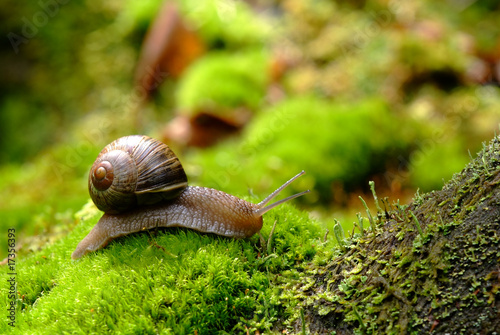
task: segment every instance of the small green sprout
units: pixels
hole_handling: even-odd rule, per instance
[[[373,220],[372,216],[366,203],[362,197],[360,195],[359,197],[363,204],[366,210],[369,221],[373,232],[375,234],[376,229]]]

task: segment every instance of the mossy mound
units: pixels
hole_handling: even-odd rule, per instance
[[[24,258],[16,259],[15,269],[17,286],[15,299],[10,299],[7,284],[0,288],[1,304],[6,310],[11,300],[16,303],[15,328],[5,322],[0,325],[0,333],[41,334],[71,333],[78,334],[99,334],[111,331],[120,334],[198,334],[260,332],[269,331],[281,310],[272,283],[280,274],[300,264],[311,261],[318,249],[318,241],[322,233],[319,225],[308,218],[307,214],[287,204],[267,214],[264,221],[263,236],[269,236],[273,222],[278,222],[270,245],[261,248],[257,235],[250,239],[240,240],[199,233],[186,229],[167,229],[134,234],[115,240],[107,247],[73,262],[70,255],[77,244],[95,224],[100,215],[94,206],[87,206],[77,214],[83,220],[70,234],[53,245]],[[9,277],[5,266],[0,278],[5,283]]]
[[[492,333],[500,329],[500,186],[500,137],[496,137],[461,173],[457,174],[440,190],[417,196],[409,206],[396,205],[377,214],[381,223],[376,229],[376,234],[366,232],[364,237],[352,240],[348,250],[325,266],[310,266],[300,281],[283,285],[282,298],[290,308],[291,322],[285,322],[281,327],[289,326],[300,332],[304,322],[312,333],[328,334],[332,333],[399,334],[405,333],[460,334]],[[305,311],[302,318],[296,311],[301,308]]]
[[[207,110],[214,114],[224,117],[228,109],[247,108],[254,110],[260,105],[265,96],[266,80],[267,56],[262,52],[248,52],[238,54],[214,53],[201,59],[188,69],[181,81],[177,93],[178,107],[181,113],[190,114]]]

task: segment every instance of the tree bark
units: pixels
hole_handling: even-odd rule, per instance
[[[302,315],[288,322],[297,332],[301,332],[303,322],[310,333],[327,334],[375,334],[406,334],[487,334],[500,333],[500,137],[497,137],[479,153],[477,158],[470,162],[463,171],[456,175],[440,190],[417,196],[409,206],[393,205],[374,219],[379,222],[375,232],[366,230],[363,237],[346,241],[351,246],[325,266],[311,266],[305,279],[293,289]]]

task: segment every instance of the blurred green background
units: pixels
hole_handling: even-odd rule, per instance
[[[496,1],[353,1],[299,0],[277,1],[184,0],[172,1],[47,1],[19,3],[9,0],[1,2],[0,23],[2,29],[0,111],[0,240],[4,246],[8,228],[16,228],[19,252],[31,252],[66,235],[76,224],[75,213],[88,202],[87,173],[100,150],[117,137],[138,133],[156,137],[171,145],[183,163],[192,184],[217,188],[239,196],[253,194],[258,201],[302,169],[308,173],[287,190],[288,194],[310,188],[312,192],[294,202],[330,226],[336,216],[348,227],[362,207],[357,196],[369,193],[368,180],[375,180],[378,195],[408,201],[415,191],[438,189],[455,173],[460,171],[486,140],[495,136],[500,118],[500,28],[498,21],[500,6]],[[0,258],[7,256],[2,247]]]

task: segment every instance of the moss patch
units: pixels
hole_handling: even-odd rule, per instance
[[[500,276],[500,195],[498,188],[500,181],[500,138],[496,138],[461,173],[456,175],[441,190],[415,196],[413,203],[408,206],[395,205],[386,211],[377,213],[380,223],[375,234],[370,233],[361,238],[350,241],[349,249],[338,257],[331,259],[326,266],[311,265],[296,283],[282,283],[283,292],[281,298],[288,306],[289,318],[277,328],[300,331],[304,322],[312,333],[328,333],[336,331],[351,333],[447,333],[465,334],[473,332],[489,333],[500,328]],[[305,310],[303,318],[296,310]]]
[[[303,96],[289,99],[261,112],[245,131],[242,141],[225,144],[202,152],[196,157],[190,157],[190,161],[195,161],[202,172],[199,179],[201,185],[225,190],[230,193],[238,191],[234,189],[243,182],[252,187],[259,193],[267,192],[280,186],[283,175],[293,175],[303,169],[308,173],[287,191],[293,194],[307,188],[312,189],[312,194],[302,201],[329,203],[335,198],[341,199],[345,191],[351,191],[360,186],[360,180],[367,180],[370,176],[382,171],[408,149],[412,132],[407,122],[391,113],[388,106],[380,100],[374,99],[366,100],[355,105],[329,101],[315,96]]]
[[[266,214],[263,235],[267,237],[274,221],[278,223],[269,249],[261,247],[258,236],[245,240],[238,240],[194,232],[187,229],[166,229],[135,234],[113,241],[108,247],[84,257],[78,261],[72,261],[70,255],[76,245],[88,232],[100,216],[94,208],[87,208],[77,214],[84,219],[68,237],[43,250],[17,261],[17,291],[16,328],[11,328],[5,322],[0,325],[1,334],[13,330],[19,333],[33,332],[39,334],[69,333],[84,334],[112,331],[118,333],[167,334],[191,333],[206,334],[270,330],[282,309],[274,294],[272,282],[284,272],[310,261],[321,247],[321,227],[308,218],[307,214],[286,205]],[[2,305],[7,307],[7,287],[1,286]],[[8,271],[2,271],[1,280],[6,283]]]

